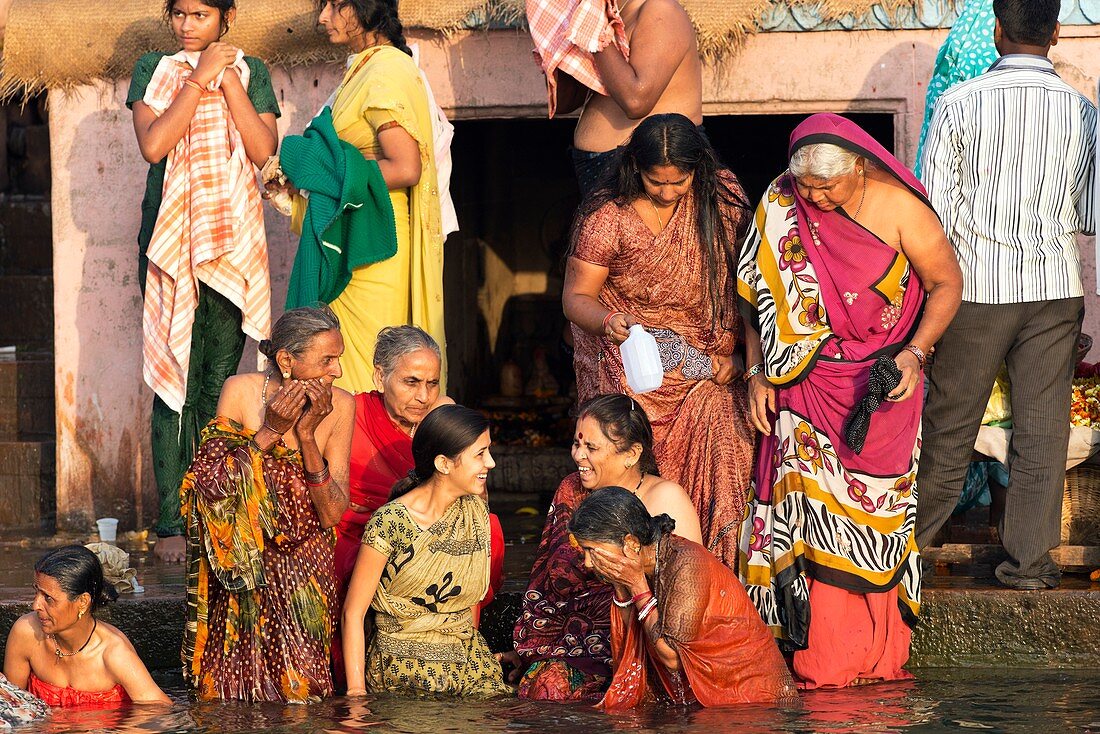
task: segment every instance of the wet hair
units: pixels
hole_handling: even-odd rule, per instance
[[[215,9],[219,11],[221,30],[221,36],[228,32],[229,26],[226,16],[227,12],[236,7],[236,0],[200,0],[202,4]],[[170,23],[172,13],[178,0],[166,0],[163,14],[165,21]]]
[[[93,612],[101,606],[115,600],[118,594],[113,586],[105,581],[102,566],[97,555],[84,546],[78,545],[69,545],[52,550],[34,564],[34,572],[53,578],[71,602],[84,593],[88,593],[91,599],[89,611]]]
[[[404,35],[404,30],[398,14],[397,0],[316,0],[319,11],[330,1],[336,11],[348,6],[352,9],[360,27],[363,32],[376,32],[385,37],[392,45],[410,56],[412,52],[408,45]]]
[[[413,325],[385,326],[377,335],[373,359],[374,366],[381,368],[384,376],[391,374],[402,357],[422,349],[428,349],[441,359],[441,351],[437,342],[425,331],[419,327]]]
[[[315,307],[300,307],[286,311],[273,326],[270,339],[261,340],[258,350],[273,362],[278,352],[283,349],[297,358],[308,350],[317,335],[328,331],[340,329],[340,323],[338,318],[326,304]]]
[[[658,468],[653,448],[653,431],[648,417],[644,411],[633,399],[621,394],[604,394],[592,398],[581,405],[577,414],[577,420],[588,417],[595,420],[604,434],[619,453],[627,451],[636,443],[641,445],[642,453],[637,466],[643,472],[658,476]]]
[[[627,535],[633,535],[643,545],[651,545],[663,535],[673,532],[676,522],[667,514],[651,516],[642,502],[635,494],[621,487],[611,486],[598,489],[585,498],[576,509],[569,523],[569,531],[578,539],[616,544],[622,544]]]
[[[728,279],[735,276],[739,244],[731,238],[720,202],[750,211],[749,201],[720,182],[718,172],[724,169],[706,135],[688,118],[678,113],[651,115],[639,124],[622,150],[617,165],[592,196],[579,209],[572,229],[570,255],[574,251],[585,220],[612,200],[622,207],[645,195],[642,173],[658,166],[670,165],[693,175],[692,189],[694,193],[699,240],[707,271],[707,287],[712,313],[712,327],[717,324],[727,329],[734,327],[736,316],[734,299],[727,298],[718,276],[718,264],[724,263]]]
[[[435,458],[441,455],[453,461],[476,441],[489,427],[489,422],[481,413],[457,404],[442,405],[429,412],[417,428],[412,441],[412,453],[415,467],[407,476],[397,481],[391,491],[390,500],[395,499],[427,481],[436,473]]]
[[[994,0],[993,9],[995,16],[1000,23],[1003,34],[1012,42],[1017,44],[1044,47],[1049,45],[1058,23],[1061,5],[1060,0]]]
[[[826,180],[853,173],[859,156],[854,152],[832,143],[815,143],[798,147],[790,157],[789,165],[790,173],[796,178],[807,176]]]

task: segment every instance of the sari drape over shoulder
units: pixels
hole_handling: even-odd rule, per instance
[[[741,532],[741,575],[751,598],[774,633],[793,649],[806,649],[811,633],[811,582],[858,594],[890,593],[897,603],[875,606],[867,626],[906,628],[895,640],[908,653],[907,628],[893,624],[898,614],[913,625],[920,608],[920,565],[913,534],[921,404],[919,396],[899,403],[885,402],[872,416],[863,451],[855,454],[843,441],[845,421],[866,392],[869,368],[880,355],[896,356],[915,331],[925,296],[919,277],[902,255],[840,210],[823,212],[799,196],[789,172],[772,183],[759,206],[739,264],[738,287],[744,313],[760,330],[766,376],[778,389],[772,434],[761,439],[749,512]],[[854,123],[834,115],[814,115],[792,134],[792,149],[808,143],[832,143],[854,151],[893,176],[927,204],[923,189],[913,175]],[[833,603],[814,608],[814,614],[832,615]],[[875,677],[904,677],[899,664],[891,673]]]
[[[582,553],[572,546],[569,540],[568,524],[576,508],[587,494],[580,481],[578,473],[574,472],[563,479],[553,498],[513,635],[515,648],[528,668],[518,690],[519,697],[546,700],[596,700],[601,696],[611,675],[610,625],[612,588],[584,566]]]
[[[393,500],[375,512],[364,533],[363,542],[388,558],[370,608],[375,612],[375,633],[367,652],[366,675],[368,688],[375,691],[413,691],[483,697],[509,694],[512,689],[503,682],[501,669],[474,624],[472,609],[486,595],[490,577],[490,520],[486,503],[477,497],[465,496],[455,501],[429,529],[420,528],[402,503]]]
[[[681,671],[668,671],[651,652],[641,623],[632,615],[628,623],[616,609],[611,612],[615,674],[609,690],[599,706],[606,710],[630,708],[654,697],[666,697],[678,704],[698,703],[707,706],[747,703],[773,703],[797,700],[797,691],[772,635],[762,621],[734,573],[699,544],[672,534],[660,538],[653,589],[658,602],[658,634],[678,653]],[[655,676],[661,685],[649,682]]]
[[[742,519],[749,488],[755,433],[749,417],[746,386],[738,379],[723,387],[713,382],[712,356],[730,357],[739,346],[741,327],[737,313],[729,314],[725,324],[718,323],[709,299],[708,266],[700,245],[693,193],[684,197],[664,230],[655,237],[630,204],[610,202],[593,213],[583,224],[572,256],[610,270],[598,300],[609,309],[631,314],[657,338],[665,373],[662,387],[637,396],[628,388],[619,348],[607,337],[591,335],[573,324],[578,395],[581,402],[604,392],[629,394],[643,407],[653,426],[654,448],[661,476],[685,487],[699,514],[705,545],[731,568],[737,561],[737,529]],[[720,199],[730,243],[736,243],[747,222],[747,212],[737,204],[745,198],[733,174],[720,173]],[[735,286],[730,264],[719,261],[716,274],[725,303],[733,303]]]
[[[259,452],[250,444],[255,433],[221,416],[213,420],[203,432],[203,440],[180,489],[188,542],[187,617],[182,653],[184,676],[203,699],[304,702],[332,694],[329,664],[335,593],[332,534],[322,529],[305,484],[300,455],[280,442],[267,452]]]

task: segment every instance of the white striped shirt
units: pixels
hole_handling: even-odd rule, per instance
[[[935,107],[922,160],[922,175],[932,203],[959,258],[964,280],[962,300],[990,304],[1015,303],[1083,296],[1076,233],[1092,234],[1095,227],[1094,197],[1097,109],[1090,101],[1058,77],[1050,60],[1039,55],[1004,55],[983,75],[955,86],[941,96]]]

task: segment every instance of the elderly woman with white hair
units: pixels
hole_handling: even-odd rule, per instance
[[[747,327],[748,376],[753,421],[762,433],[750,506],[742,529],[739,572],[762,617],[793,656],[793,672],[803,688],[835,687],[908,677],[902,666],[908,661],[910,632],[919,612],[921,567],[913,535],[923,364],[959,307],[962,281],[958,262],[918,179],[859,126],[838,115],[814,115],[797,127],[791,137],[790,168],[773,182],[759,206],[738,267],[738,288]]]

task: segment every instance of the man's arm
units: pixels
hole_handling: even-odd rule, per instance
[[[922,159],[922,178],[934,210],[941,220],[943,229],[950,241],[955,232],[954,222],[958,213],[958,201],[960,196],[961,166],[961,152],[956,131],[956,122],[951,106],[942,103],[942,99],[936,106],[929,128]]]
[[[1078,189],[1076,193],[1078,198],[1076,206],[1079,218],[1081,234],[1092,235],[1096,233],[1096,221],[1097,197],[1100,193],[1096,190],[1097,160],[1096,140],[1095,135],[1098,131],[1097,126],[1097,109],[1086,101],[1085,127],[1083,131],[1086,138],[1086,157],[1077,182]]]
[[[694,50],[694,30],[686,13],[676,0],[648,0],[640,10],[630,43],[631,48],[630,61],[626,60],[616,46],[611,45],[594,55],[595,65],[610,96],[630,119],[641,119],[648,116],[664,93],[686,54]]]

